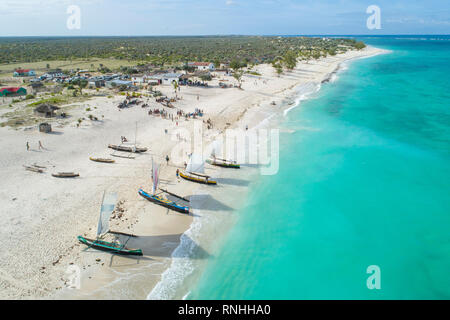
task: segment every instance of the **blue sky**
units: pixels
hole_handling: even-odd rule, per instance
[[[0,36],[37,36],[60,35],[78,36],[83,35],[185,35],[236,34],[358,34],[450,34],[450,0],[428,0],[424,1],[406,0],[230,0],[0,0]],[[369,16],[366,12],[368,5],[377,5],[381,10],[381,30],[368,30],[365,22]],[[81,11],[81,29],[67,29],[66,22],[69,16],[66,9],[71,5],[78,5]]]

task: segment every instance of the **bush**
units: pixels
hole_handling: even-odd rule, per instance
[[[33,99],[36,97],[32,94],[27,94],[25,99],[28,100]]]

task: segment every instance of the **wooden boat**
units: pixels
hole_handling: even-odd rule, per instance
[[[37,167],[33,166],[25,166],[24,164],[24,168],[29,171],[38,173],[42,173],[45,172],[41,169]]]
[[[190,157],[186,167],[186,172],[180,172],[180,175],[183,179],[194,182],[209,185],[215,185],[218,183],[213,180],[209,180],[210,178],[209,176],[204,174],[204,168],[205,162],[200,154],[193,153]]]
[[[108,147],[114,150],[118,151],[134,153],[142,153],[147,151],[149,149],[145,148],[132,146],[123,146],[113,145],[109,144]]]
[[[129,239],[136,236],[119,232],[110,231],[109,227],[109,223],[110,217],[115,207],[117,200],[117,193],[109,193],[104,192],[99,218],[97,230],[97,236],[96,240],[89,239],[82,236],[77,237],[80,242],[88,246],[88,248],[93,248],[104,251],[121,255],[129,255],[142,256],[143,254],[142,249],[131,249],[126,247],[126,242],[122,244],[115,242],[108,242],[101,240],[104,235],[108,233],[116,235],[129,236],[128,240]]]
[[[82,236],[77,236],[78,240],[82,243],[88,246],[99,250],[117,254],[122,255],[126,255],[143,256],[143,253],[141,249],[131,249],[117,243],[113,243],[100,240],[94,240],[86,238]]]
[[[189,207],[181,206],[174,202],[167,199],[165,199],[157,195],[151,195],[147,193],[142,189],[139,189],[139,193],[141,196],[149,201],[159,205],[178,212],[185,214],[189,214]]]
[[[228,168],[240,169],[240,165],[231,161],[227,160],[219,159],[209,159],[205,161],[207,162],[207,163],[212,165],[221,167]]]
[[[98,158],[90,157],[89,159],[92,161],[96,162],[107,163],[113,163],[116,161],[112,159]]]
[[[68,172],[61,172],[57,173],[53,173],[52,175],[53,177],[62,178],[70,178],[79,177],[79,175],[78,173]]]
[[[209,180],[209,176],[205,176],[197,174],[191,172],[187,173],[189,172],[183,173],[185,172],[181,172],[179,173],[182,178],[186,180],[198,183],[210,185],[217,185],[217,181],[211,180]]]

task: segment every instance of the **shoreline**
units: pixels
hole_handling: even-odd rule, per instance
[[[300,107],[302,101],[310,99],[310,96],[320,91],[321,87],[324,83],[332,82],[332,76],[344,71],[341,66],[345,63],[349,63],[355,60],[372,57],[377,55],[390,53],[390,51],[376,48],[378,50],[371,54],[363,56],[344,59],[340,61],[334,70],[326,75],[323,80],[317,83],[312,82],[303,84],[286,90],[291,91],[283,101],[280,107],[281,110],[278,110],[269,115],[249,130],[260,128],[262,126],[270,129],[279,127],[283,120],[292,109]],[[176,276],[181,276],[175,269],[182,267],[176,264],[174,259],[171,265],[162,275],[161,281],[157,283],[149,293],[147,297],[148,300],[165,299],[170,299],[172,298],[185,300],[189,298],[190,292],[188,288],[181,293],[174,290],[172,295],[167,295],[167,291],[164,287]],[[258,174],[253,173],[248,176],[251,183],[257,183],[257,178]],[[194,227],[195,219],[188,230],[184,234],[195,232],[198,226]],[[184,273],[183,277],[188,277],[193,272],[199,272],[197,276],[201,276],[201,270],[195,270]],[[182,239],[179,245],[174,251],[183,249]],[[255,111],[256,106],[247,111],[248,115]],[[291,100],[294,99],[294,104],[288,104],[285,100]],[[278,117],[271,124],[267,123],[274,117]],[[243,119],[236,123],[237,126],[242,125]],[[229,231],[228,228],[221,236],[225,236]],[[300,92],[299,87],[303,87],[304,92]],[[221,169],[222,174],[226,172],[226,169]],[[176,279],[182,283],[184,279]],[[309,86],[310,84],[313,88],[304,88]],[[241,208],[235,208],[236,211]],[[167,279],[164,278],[166,275]]]
[[[1,257],[7,264],[0,274],[0,286],[3,298],[84,299],[144,299],[150,297],[155,288],[169,285],[170,290],[163,298],[170,299],[180,293],[179,283],[166,284],[167,273],[172,272],[182,285],[188,276],[193,284],[197,273],[218,244],[205,243],[208,236],[213,237],[233,225],[233,213],[244,201],[245,195],[240,204],[229,200],[233,192],[245,194],[251,181],[237,183],[240,173],[208,167],[206,172],[219,179],[220,188],[211,189],[175,179],[174,171],[182,164],[163,164],[163,158],[179,143],[173,138],[178,126],[169,120],[142,116],[143,111],[137,108],[118,112],[112,107],[124,98],[99,97],[92,101],[86,101],[80,109],[95,105],[97,114],[104,113],[105,119],[100,124],[89,123],[78,129],[68,126],[56,127],[57,134],[45,137],[44,146],[50,146],[43,152],[22,152],[4,157],[2,170],[11,186],[11,193],[0,192],[0,200],[9,218],[0,228],[8,244],[20,243],[19,250],[23,248],[23,255],[18,258],[4,252]],[[260,126],[270,126],[271,117],[284,116],[287,109],[299,106],[296,101],[292,106],[286,102],[294,97],[299,86],[318,85],[344,62],[387,52],[376,48],[369,47],[361,51],[351,51],[341,56],[331,57],[310,63],[299,63],[294,71],[285,74],[278,78],[270,65],[259,65],[255,67],[262,77],[244,76],[243,90],[211,88],[182,88],[182,99],[176,107],[190,113],[197,107],[205,110],[205,115],[201,120],[212,119],[214,130],[202,129],[209,143],[228,128],[242,128],[247,124],[251,130]],[[129,247],[142,247],[145,255],[143,259],[129,259],[95,251],[88,251],[76,242],[76,234],[92,234],[96,228],[101,192],[106,189],[118,191],[124,212],[123,218],[111,220],[111,228],[139,235],[142,239],[130,240]],[[151,157],[162,163],[161,180],[172,192],[193,197],[193,216],[182,216],[144,201],[137,194],[138,187],[150,188]],[[105,144],[114,142],[121,135],[134,138],[136,120],[138,124],[137,144],[150,147],[149,153],[132,160],[117,160],[117,164],[109,167],[89,162],[87,155],[105,151]],[[21,172],[16,175],[10,173],[22,165],[22,159],[46,165],[53,170],[80,170],[82,178],[72,181],[56,181]],[[1,128],[5,135],[2,146],[13,152],[27,140],[36,140],[43,136],[33,131],[17,131]],[[78,265],[81,271],[81,288],[77,290],[64,288],[68,281],[67,266]],[[204,228],[208,223],[201,220],[217,218],[212,230],[206,230],[200,239],[195,238],[196,219]],[[192,264],[192,272],[187,274],[179,271],[174,264],[178,262]],[[180,127],[193,134],[193,121],[180,121]],[[197,258],[192,260],[189,252],[183,252],[183,239]],[[174,95],[170,87],[160,88],[167,96]],[[230,222],[223,229],[219,217]],[[20,242],[19,235],[27,234],[30,238]],[[40,244],[39,250],[31,251],[35,242]],[[18,279],[29,279],[22,285]],[[249,175],[256,173],[248,167]],[[271,106],[270,101],[276,101],[276,106]],[[17,268],[21,268],[20,272],[12,273]],[[260,84],[262,78],[268,84]],[[19,218],[13,215],[20,211]],[[169,130],[170,137],[163,132]]]

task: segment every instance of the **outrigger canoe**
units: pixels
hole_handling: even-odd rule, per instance
[[[212,165],[221,167],[228,168],[240,169],[240,165],[236,163],[233,163],[228,161],[214,160],[209,159],[205,161],[207,162],[207,163]]]
[[[137,153],[142,153],[147,151],[148,149],[146,148],[130,146],[123,146],[113,145],[109,144],[108,147],[114,150],[126,152]]]
[[[61,172],[57,173],[53,173],[52,175],[53,177],[62,178],[72,178],[79,177],[79,175],[78,173],[68,172]]]
[[[181,172],[179,173],[182,178],[186,180],[198,183],[210,185],[217,185],[217,181],[211,180],[210,181],[208,176],[199,175],[195,174],[192,173],[188,174]]]
[[[86,238],[82,236],[78,236],[78,240],[82,243],[90,247],[100,250],[118,254],[121,255],[126,255],[143,256],[143,253],[141,249],[130,249],[123,246],[119,244],[98,240],[94,240]]]
[[[107,163],[113,163],[116,161],[112,159],[98,158],[90,157],[89,159],[92,161],[96,162]]]
[[[189,214],[189,207],[181,206],[174,202],[163,198],[156,195],[151,195],[147,193],[142,189],[139,189],[139,193],[141,196],[149,201],[167,208],[184,214]]]

